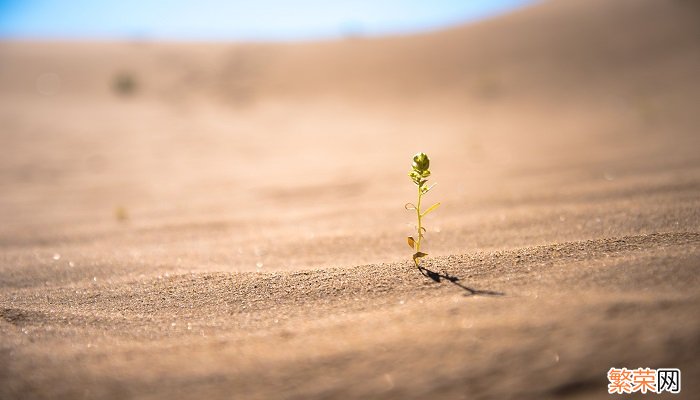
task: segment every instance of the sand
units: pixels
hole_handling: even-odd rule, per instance
[[[537,399],[550,398],[608,398],[606,372],[612,367],[676,367],[682,370],[682,398],[692,398],[700,371],[700,274],[700,79],[700,13],[693,1],[548,1],[480,22],[426,34],[304,43],[0,42],[0,399],[243,398]],[[426,219],[427,256],[422,272],[413,267],[405,237],[412,233],[414,216],[402,208],[416,196],[407,173],[416,151],[428,152],[436,188],[427,197],[443,205]]]

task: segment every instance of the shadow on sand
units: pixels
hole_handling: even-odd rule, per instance
[[[471,288],[459,283],[460,278],[456,276],[449,275],[448,273],[439,273],[435,272],[423,267],[418,266],[418,269],[424,276],[429,278],[436,282],[440,283],[443,279],[448,281],[467,292],[465,295],[470,296],[482,295],[483,296],[502,296],[506,293],[496,291],[484,290],[480,290]]]

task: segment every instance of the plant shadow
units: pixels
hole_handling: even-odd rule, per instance
[[[479,295],[484,296],[504,296],[505,293],[496,291],[475,289],[464,285],[459,282],[460,278],[456,276],[445,273],[440,273],[432,271],[424,267],[418,266],[419,271],[426,277],[427,277],[438,283],[440,283],[443,279],[446,280],[465,291],[465,296],[475,296]]]

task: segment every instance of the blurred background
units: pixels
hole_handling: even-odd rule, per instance
[[[431,156],[436,199],[444,206],[431,217],[429,247],[434,255],[681,228],[695,220],[656,217],[667,196],[696,185],[698,178],[700,28],[697,2],[680,0],[462,1],[265,2],[112,2],[4,1],[0,3],[0,244],[3,250],[3,283],[16,286],[137,274],[207,270],[270,270],[405,260],[404,238],[414,227],[403,207],[415,194],[407,175],[413,153],[424,150]],[[675,216],[684,205],[673,204],[661,214]]]
[[[164,40],[281,41],[336,39],[351,36],[374,36],[407,33],[438,29],[499,14],[529,3],[534,0],[462,1],[440,0],[430,4],[413,0],[365,1],[339,1],[330,3],[318,0],[303,0],[292,3],[276,0],[266,0],[255,2],[208,0],[195,3],[183,0],[169,1],[157,0],[146,3],[131,0],[118,2],[110,1],[97,3],[88,1],[2,1],[0,35],[6,38],[57,39]]]

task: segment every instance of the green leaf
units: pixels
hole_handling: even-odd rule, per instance
[[[440,204],[439,202],[434,204],[430,207],[423,213],[422,212],[422,217],[426,216],[429,213],[439,207],[441,203]]]
[[[419,259],[424,257],[428,255],[427,253],[420,252],[416,252],[413,256],[413,260]]]
[[[415,248],[415,241],[413,237],[407,237],[407,241],[408,245],[412,248]]]
[[[424,194],[428,193],[431,189],[437,185],[437,183],[432,184],[430,187],[425,188],[424,186],[422,189],[421,189],[423,193]]]

